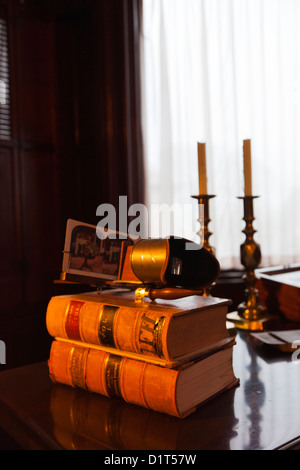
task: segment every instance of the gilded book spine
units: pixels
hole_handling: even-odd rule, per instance
[[[152,311],[141,308],[107,305],[103,303],[90,301],[74,300],[67,298],[53,297],[49,303],[46,316],[47,329],[50,335],[54,337],[72,340],[99,346],[113,348],[124,351],[157,357],[168,361],[172,361],[168,353],[166,340],[170,317],[165,315],[158,311]]]
[[[77,346],[61,341],[53,341],[48,362],[50,376],[52,381],[65,384],[73,387],[77,387],[109,397],[119,397],[129,403],[136,404],[157,411],[175,416],[179,416],[176,405],[175,394],[178,371],[171,369],[164,369],[158,366],[107,353],[107,352],[91,348]]]

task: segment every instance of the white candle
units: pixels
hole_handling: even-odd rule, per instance
[[[202,195],[206,195],[207,193],[207,185],[206,164],[206,150],[205,143],[199,143],[198,141],[198,162],[199,182],[199,194]]]
[[[251,158],[251,141],[248,139],[243,141],[243,148],[244,170],[244,192],[245,196],[252,196],[252,179]]]

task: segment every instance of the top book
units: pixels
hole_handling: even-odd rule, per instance
[[[173,367],[194,357],[206,354],[216,348],[226,344],[230,339],[226,326],[226,316],[231,300],[196,295],[175,300],[157,300],[153,302],[148,299],[141,301],[135,301],[134,293],[123,289],[118,290],[109,290],[100,294],[95,292],[71,295],[64,295],[52,297],[48,305],[46,316],[46,321],[48,332],[53,337],[92,345],[116,354],[126,355],[133,358],[147,360],[168,367]]]

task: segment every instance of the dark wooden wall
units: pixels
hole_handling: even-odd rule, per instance
[[[48,356],[50,340],[45,329],[46,305],[52,295],[69,292],[71,288],[63,288],[52,281],[59,276],[66,220],[72,218],[97,224],[96,209],[100,203],[111,203],[117,206],[119,194],[128,196],[128,204],[143,202],[144,179],[139,99],[138,10],[136,0],[0,0],[0,16],[7,21],[9,46],[11,118],[12,129],[10,138],[0,140],[0,336],[7,346],[6,368],[43,360]]]

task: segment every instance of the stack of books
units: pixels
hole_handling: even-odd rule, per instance
[[[133,292],[122,290],[109,290],[103,293],[91,292],[83,294],[54,296],[50,299],[46,315],[47,332],[53,337],[48,364],[50,377],[55,382],[77,387],[112,398],[121,398],[127,402],[181,418],[191,414],[197,407],[221,392],[239,383],[233,372],[232,357],[234,340],[228,333],[226,326],[226,316],[230,300],[196,295],[171,301],[151,300],[136,301]]]
[[[280,319],[298,323],[300,322],[300,311],[299,307],[300,291],[300,264],[291,264],[293,265],[277,266],[266,268],[257,269],[256,272],[258,279],[256,286],[258,290],[261,303],[266,306],[268,311],[273,313],[271,315],[277,315]]]

